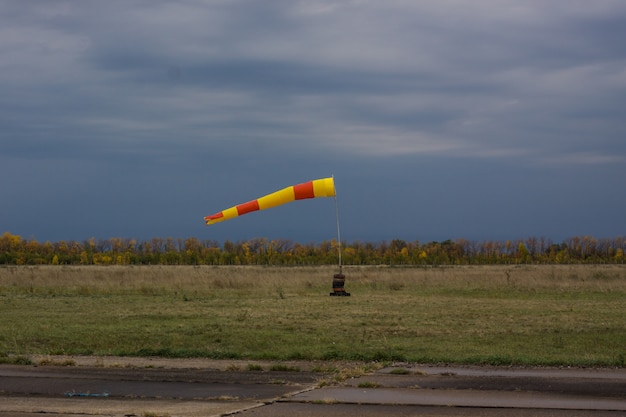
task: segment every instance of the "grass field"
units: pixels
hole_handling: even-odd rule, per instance
[[[624,366],[626,361],[626,265],[549,266],[474,266],[429,268],[344,267],[346,286],[352,297],[329,297],[334,268],[146,266],[117,267],[77,266],[0,267],[0,359],[29,354],[75,354],[190,357],[291,360],[295,359],[391,361],[541,365]]]

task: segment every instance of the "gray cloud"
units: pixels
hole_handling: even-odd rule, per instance
[[[618,186],[626,165],[626,144],[622,110],[626,105],[626,54],[622,45],[626,29],[626,5],[621,1],[430,1],[414,2],[309,1],[149,2],[4,2],[0,7],[0,88],[0,153],[4,160],[0,173],[6,179],[10,169],[24,179],[30,171],[67,187],[62,198],[87,211],[98,210],[82,200],[97,197],[103,212],[100,219],[109,226],[121,221],[107,208],[112,195],[121,195],[135,206],[149,206],[174,216],[178,209],[190,217],[199,211],[219,209],[219,201],[252,198],[266,184],[279,186],[332,172],[347,177],[348,201],[361,199],[354,191],[379,186],[391,211],[418,204],[425,188],[437,196],[439,187],[465,196],[463,205],[446,198],[449,216],[457,217],[444,232],[410,216],[403,220],[434,236],[466,233],[486,236],[503,226],[489,221],[467,228],[467,220],[485,211],[484,206],[501,204],[502,213],[536,213],[520,201],[554,200],[546,218],[558,219],[559,203],[585,214],[590,208],[576,208],[574,186],[593,179],[608,190]],[[121,222],[117,233],[194,234],[196,218],[169,229],[150,229],[147,221]],[[39,231],[21,216],[22,206],[0,212],[7,221],[4,229]],[[375,237],[406,230],[399,218],[387,220],[363,235]],[[553,231],[560,234],[614,230],[598,220],[595,228],[573,222]],[[363,199],[354,224],[366,222],[374,213],[387,210],[378,202]],[[36,205],[42,201],[4,179],[0,184],[12,198]],[[479,182],[490,175],[490,193],[464,194],[466,178]],[[46,225],[49,236],[59,236],[72,228],[70,218],[61,214],[58,230]],[[45,198],[60,214],[66,206],[46,191]],[[441,207],[429,207],[433,224],[443,223]],[[72,236],[90,234],[89,226],[71,231]],[[400,177],[405,191],[390,192]],[[43,187],[28,180],[26,185],[43,193]],[[566,172],[560,182],[553,181],[558,170]],[[226,235],[241,226],[218,229]],[[314,233],[315,227],[299,232],[303,237]],[[513,183],[520,194],[504,191]],[[523,186],[530,177],[535,185],[527,189]],[[523,234],[527,226],[509,232]],[[92,233],[107,234],[106,226]],[[618,220],[616,234],[625,228]],[[158,193],[170,196],[161,203]]]

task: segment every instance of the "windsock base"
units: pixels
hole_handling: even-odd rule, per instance
[[[344,288],[345,280],[345,275],[340,273],[339,274],[335,274],[333,277],[333,281],[332,285],[333,291],[328,295],[333,296],[350,296],[350,293],[346,292]]]

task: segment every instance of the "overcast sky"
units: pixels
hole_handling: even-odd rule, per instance
[[[557,241],[574,236],[616,237],[626,235],[626,0],[588,0],[252,1],[42,1],[0,0],[0,230],[43,241],[126,238],[179,237],[236,241],[258,237],[313,242],[337,237],[334,199],[305,200],[206,227],[202,217],[293,184],[334,175],[343,241],[482,239],[500,240],[542,236]]]

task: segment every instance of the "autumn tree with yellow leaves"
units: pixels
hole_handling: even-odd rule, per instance
[[[6,232],[0,236],[0,265],[288,265],[331,265],[337,263],[338,241],[332,240],[315,243],[300,243],[289,240],[260,238],[237,242],[226,241],[221,244],[213,240],[200,240],[196,238],[153,238],[145,241],[117,237],[106,239],[91,238],[82,242],[65,240],[41,243],[34,239],[25,239],[20,236]],[[342,260],[344,265],[387,265],[410,266],[491,264],[552,264],[585,263],[619,264],[625,262],[626,237],[603,239],[587,236],[575,236],[557,244],[544,237],[499,241],[488,240],[476,241],[464,239],[425,242],[396,239],[389,242],[342,242]]]

